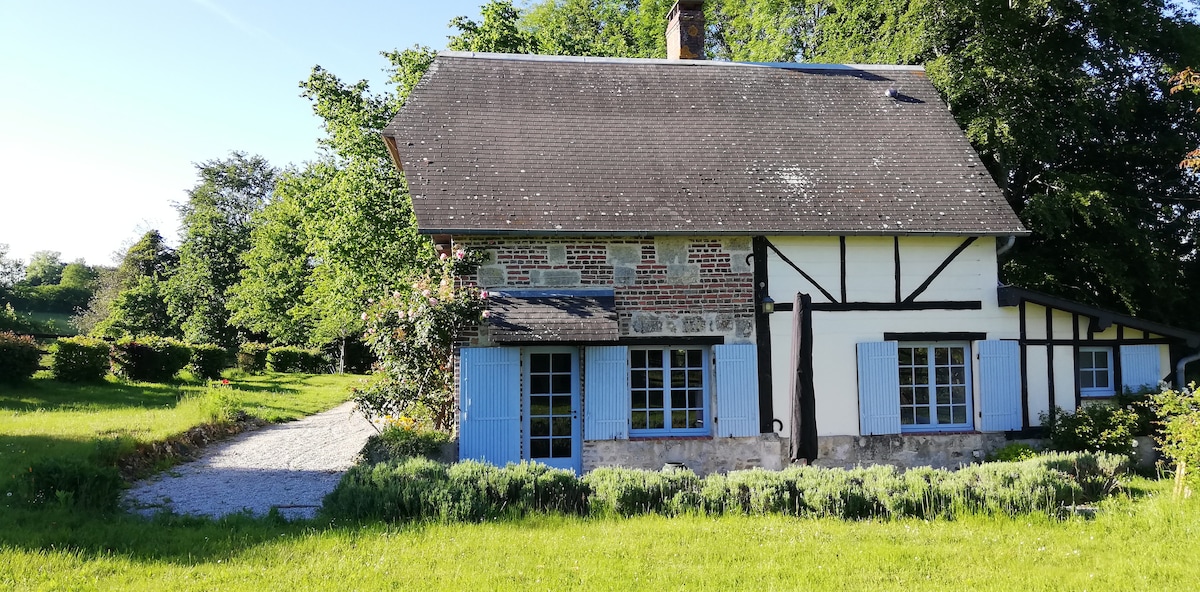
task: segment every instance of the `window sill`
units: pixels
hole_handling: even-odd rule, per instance
[[[709,435],[679,435],[675,436],[671,435],[636,435],[631,434],[628,441],[697,441],[714,440],[713,436]]]
[[[900,436],[924,436],[947,435],[958,435],[981,434],[981,432],[972,428],[959,428],[957,429],[910,431],[901,430]]]
[[[1082,399],[1104,399],[1111,398],[1116,396],[1116,392],[1112,391],[1107,392],[1103,392],[1087,393],[1085,392],[1079,394]]]

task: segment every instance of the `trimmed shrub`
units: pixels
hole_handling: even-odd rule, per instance
[[[1027,444],[1018,442],[1012,442],[996,450],[992,453],[988,455],[988,460],[995,462],[1017,462],[1031,459],[1037,457],[1038,453],[1033,447]]]
[[[36,506],[51,504],[81,508],[96,511],[111,511],[117,508],[120,492],[124,483],[116,469],[109,466],[100,466],[83,459],[67,457],[49,459],[34,463],[28,472],[20,473],[17,489],[21,497],[26,503]]]
[[[447,433],[431,430],[406,427],[394,424],[386,427],[378,434],[369,437],[361,453],[364,461],[371,464],[414,457],[437,458],[444,445],[450,442],[450,437]]]
[[[112,347],[109,343],[99,339],[80,336],[59,338],[54,345],[51,369],[54,379],[66,382],[96,382],[102,380],[109,373]]]
[[[805,517],[832,517],[845,519],[952,518],[965,514],[1020,515],[1040,512],[1055,515],[1065,506],[1096,501],[1117,490],[1128,469],[1124,458],[1109,454],[1072,453],[1043,455],[1027,461],[978,464],[954,471],[924,467],[902,472],[890,465],[845,470],[804,466],[775,471],[757,469],[710,475],[702,480],[689,470],[649,471],[611,467],[597,469],[582,477],[534,463],[511,464],[503,468],[472,461],[446,466],[424,458],[356,466],[325,500],[326,512],[335,517],[360,519],[470,521],[540,512],[606,516],[703,514],[778,514]]]
[[[268,351],[266,359],[267,368],[274,372],[290,373],[297,372],[316,374],[326,372],[329,366],[329,361],[320,351],[301,348],[293,346],[282,346],[272,348]]]
[[[0,331],[0,383],[15,383],[27,380],[39,369],[41,353],[38,345],[32,337],[4,331]]]
[[[208,380],[218,379],[226,366],[227,356],[226,350],[216,345],[207,344],[191,345],[191,359],[188,368],[196,377]]]
[[[192,349],[177,340],[152,336],[134,339],[126,338],[118,340],[113,350],[113,362],[117,374],[130,380],[149,382],[165,382],[170,380],[190,362]]]
[[[1089,404],[1081,407],[1074,413],[1068,412],[1056,407],[1048,413],[1043,413],[1039,416],[1048,433],[1048,438],[1051,448],[1058,451],[1103,452],[1128,456],[1133,452],[1134,433],[1139,420],[1138,415],[1130,410],[1106,404]]]
[[[262,373],[266,368],[268,352],[270,348],[265,344],[254,342],[248,342],[240,345],[237,356],[237,363],[238,367],[247,372],[254,373]]]

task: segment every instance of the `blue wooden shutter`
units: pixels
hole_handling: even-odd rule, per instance
[[[1156,388],[1162,377],[1160,362],[1159,345],[1126,345],[1120,346],[1120,356],[1122,387],[1127,387],[1135,390],[1146,385]]]
[[[1002,341],[990,340],[978,342],[980,382],[980,395],[981,431],[988,432],[1022,430],[1020,347],[1016,341]]]
[[[757,348],[754,344],[714,345],[716,388],[716,425],[717,435],[721,437],[733,437],[756,436],[760,432],[758,398]]]
[[[900,432],[900,416],[898,350],[897,341],[859,343],[857,347],[860,426],[860,435],[896,434]]]
[[[584,407],[585,411],[584,438],[588,440],[603,440],[628,439],[630,410],[630,372],[627,346],[590,346],[586,348],[584,373],[586,383],[584,389]]]
[[[484,461],[500,466],[521,460],[521,422],[520,349],[515,347],[467,348],[460,350],[460,458]]]

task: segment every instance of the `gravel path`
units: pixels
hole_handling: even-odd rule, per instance
[[[346,403],[335,408],[294,422],[273,425],[243,434],[209,449],[201,458],[178,466],[148,480],[138,483],[125,493],[126,505],[138,513],[149,515],[166,510],[179,514],[217,517],[247,511],[255,515],[264,515],[275,506],[286,519],[311,518],[320,506],[324,496],[334,488],[374,430],[368,421],[353,411],[353,403]]]

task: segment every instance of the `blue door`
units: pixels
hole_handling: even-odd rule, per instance
[[[554,467],[574,470],[578,474],[580,470],[581,449],[579,411],[579,357],[577,348],[526,348],[524,361],[526,417],[525,430],[525,451],[528,459]]]

